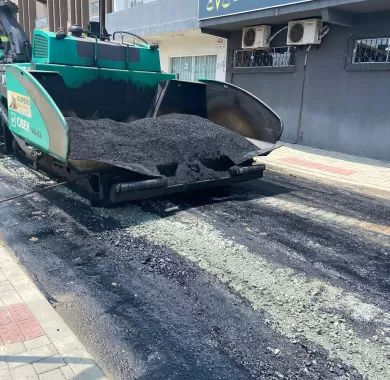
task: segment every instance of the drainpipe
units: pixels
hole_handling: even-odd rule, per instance
[[[304,96],[305,88],[306,76],[307,68],[308,54],[311,49],[312,45],[309,45],[307,49],[306,50],[305,58],[303,70],[303,78],[301,94],[300,101],[299,117],[298,122],[298,127],[296,139],[295,138],[294,144],[297,144],[302,141],[302,135],[301,137],[302,131],[302,120],[303,108]]]
[[[304,95],[306,78],[307,68],[308,54],[313,46],[311,45],[310,44],[306,50],[306,52],[304,64],[303,81],[301,95],[300,106],[297,135],[296,139],[294,143],[295,144],[302,142],[303,138],[302,125],[302,121],[303,107]],[[321,41],[330,31],[331,30],[329,26],[326,26],[322,31],[320,37]]]

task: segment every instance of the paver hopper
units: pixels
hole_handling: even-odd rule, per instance
[[[80,27],[72,26],[68,34],[35,30],[32,45],[32,56],[29,62],[15,62],[5,66],[6,86],[2,88],[2,102],[0,106],[4,143],[6,148],[27,157],[35,168],[70,180],[80,178],[77,183],[89,196],[94,203],[112,204],[171,193],[227,184],[262,177],[264,165],[254,165],[254,157],[267,154],[273,149],[282,132],[282,124],[278,116],[260,100],[247,92],[230,84],[211,80],[188,82],[176,80],[175,75],[161,72],[158,47],[132,35],[132,40],[116,42],[118,32],[110,42],[105,30],[92,22],[88,36],[84,35]],[[257,146],[250,144],[246,138],[257,139]],[[100,32],[94,35],[95,26]]]

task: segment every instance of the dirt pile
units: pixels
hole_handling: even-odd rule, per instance
[[[70,159],[85,160],[95,160],[105,162],[151,176],[167,175],[172,183],[187,183],[200,180],[220,178],[225,175],[230,166],[241,163],[256,154],[257,147],[238,134],[198,116],[177,114],[171,114],[153,118],[146,118],[127,123],[114,121],[110,119],[88,120],[73,117],[67,118],[70,129]]]

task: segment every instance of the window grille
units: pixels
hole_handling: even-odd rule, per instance
[[[352,59],[352,64],[383,63],[390,63],[390,37],[383,38],[375,38],[357,39],[354,41],[354,45]]]
[[[191,81],[196,81],[200,79],[216,79],[217,55],[203,55],[201,56],[195,56],[173,57],[170,58],[170,72],[178,75],[178,79],[182,80]]]
[[[48,17],[40,17],[35,20],[35,28],[38,29],[43,29],[48,27]]]
[[[99,1],[97,0],[93,0],[95,1],[90,1],[90,16],[93,17],[99,16]]]
[[[140,5],[141,5],[149,3],[158,1],[156,0],[114,0],[114,11],[120,11],[125,9],[134,7]]]
[[[295,47],[287,46],[283,47],[278,47],[270,48],[267,50],[238,50],[234,51],[233,64],[233,68],[250,68],[273,67],[280,67],[295,66]]]

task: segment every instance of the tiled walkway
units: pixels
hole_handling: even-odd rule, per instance
[[[320,149],[316,149],[298,145],[284,144],[283,146],[275,150],[267,157],[263,158],[259,158],[259,162],[266,163],[268,169],[277,171],[318,181],[326,184],[344,187],[358,192],[390,199],[390,162],[376,160],[333,152]]]
[[[17,262],[13,253],[0,239],[0,380],[28,380],[43,379],[47,380],[70,379],[100,380],[105,378],[101,370],[77,338],[48,302]]]

